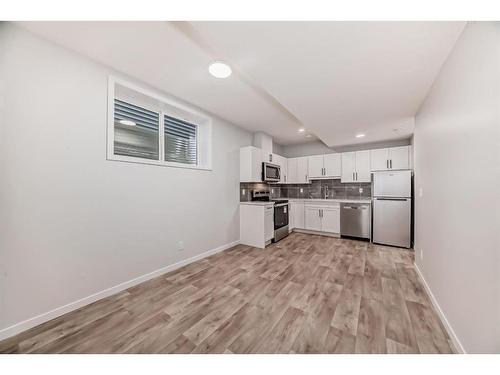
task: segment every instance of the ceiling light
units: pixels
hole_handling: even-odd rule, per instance
[[[230,66],[225,63],[221,61],[217,61],[210,64],[208,71],[209,70],[210,74],[217,78],[226,78],[230,76],[232,72]]]
[[[361,133],[359,134],[358,135],[357,133],[356,138],[361,138],[365,136],[365,134]]]
[[[303,128],[299,128],[298,131],[299,132],[301,133],[305,131],[305,129]]]
[[[125,125],[130,126],[134,126],[137,124],[133,121],[129,120],[119,120],[119,123]]]

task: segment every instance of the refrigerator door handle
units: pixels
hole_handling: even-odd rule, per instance
[[[411,198],[390,198],[378,197],[374,198],[377,200],[395,201],[405,201]]]

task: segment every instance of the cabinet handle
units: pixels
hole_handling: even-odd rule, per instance
[[[309,180],[308,179],[308,175],[306,173],[305,177],[305,181]]]
[[[389,169],[389,161],[387,158],[386,163],[386,168]]]
[[[355,180],[355,176],[353,171],[353,182]]]
[[[356,181],[358,181],[358,172],[354,172],[356,173]]]
[[[390,167],[392,170],[392,159],[390,159]]]

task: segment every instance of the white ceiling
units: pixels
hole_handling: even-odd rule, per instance
[[[409,137],[413,131],[413,119],[439,70],[465,25],[463,22],[163,22],[20,22],[22,26],[49,39],[198,106],[251,131],[265,131],[281,144],[299,143],[312,139],[296,131],[301,126],[330,146],[381,141]],[[209,63],[217,59],[227,60],[233,68],[235,74],[224,80],[211,77],[207,70]],[[366,134],[365,138],[354,138],[358,131]]]

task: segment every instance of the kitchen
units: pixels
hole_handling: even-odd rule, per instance
[[[267,149],[250,146],[240,149],[240,231],[242,243],[262,248],[283,238],[291,231],[331,236],[355,238],[381,244],[411,249],[413,240],[412,185],[413,178],[412,163],[412,145],[286,158],[272,152],[272,138],[264,134],[255,134],[254,141]]]
[[[447,354],[499,352],[498,199],[500,68],[499,22],[465,21],[248,21],[161,21],[8,21],[0,23],[1,149],[0,272],[0,353],[237,354],[319,354]]]

